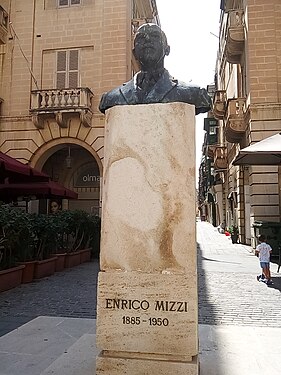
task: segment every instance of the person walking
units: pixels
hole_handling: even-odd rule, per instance
[[[266,243],[266,241],[265,236],[261,234],[258,238],[259,244],[255,250],[255,254],[259,257],[260,265],[262,269],[262,275],[257,276],[257,280],[265,282],[268,285],[272,285],[273,283],[271,279],[270,266],[270,254],[272,253],[272,249],[270,245]]]

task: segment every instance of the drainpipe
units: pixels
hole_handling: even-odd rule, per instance
[[[34,60],[34,52],[35,34],[35,20],[36,4],[36,0],[33,0],[33,6],[32,23],[32,38],[31,55],[31,59],[30,66],[31,72],[33,72]],[[30,87],[29,94],[30,98],[30,102],[29,104],[31,109],[31,94],[33,79],[32,74],[30,77]]]

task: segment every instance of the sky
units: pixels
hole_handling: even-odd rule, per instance
[[[218,47],[218,41],[220,9],[220,0],[157,0],[157,6],[162,30],[164,31],[171,49],[170,55],[165,58],[165,66],[169,71],[172,76],[184,82],[206,87],[214,82],[215,66]],[[201,159],[202,152],[202,145],[204,138],[203,122],[206,115],[196,115],[196,167],[197,175],[196,180],[198,180],[198,171]]]

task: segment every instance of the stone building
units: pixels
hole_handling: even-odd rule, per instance
[[[253,225],[256,221],[280,222],[281,214],[280,196],[281,180],[281,171],[280,166],[234,166],[233,162],[240,149],[277,133],[281,131],[281,25],[279,21],[281,16],[281,0],[221,0],[221,9],[219,47],[216,68],[215,85],[213,89],[213,111],[206,120],[206,134],[201,167],[199,192],[201,212],[216,226],[225,221],[227,226],[234,225],[239,226],[240,240],[244,243],[255,245],[255,239]],[[210,138],[211,133],[216,134],[216,140]],[[213,120],[213,126],[209,125]]]
[[[77,192],[80,198],[76,201],[64,201],[63,206],[72,209],[78,208],[97,213],[100,207],[100,183],[103,165],[104,127],[104,116],[97,110],[101,94],[130,79],[137,68],[131,54],[133,33],[139,25],[147,21],[159,24],[156,0],[0,0],[0,135],[0,151],[49,174],[52,179]],[[39,210],[46,211],[48,202],[40,201]]]

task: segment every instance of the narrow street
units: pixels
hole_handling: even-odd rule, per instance
[[[257,327],[281,327],[281,273],[277,273],[277,264],[271,264],[271,271],[274,284],[269,287],[262,283],[257,282],[256,276],[260,274],[259,261],[257,257],[252,253],[250,247],[238,244],[232,244],[231,240],[223,234],[218,233],[217,229],[207,222],[197,222],[198,259],[199,299],[199,323],[216,325],[221,324],[246,325],[253,325]]]

